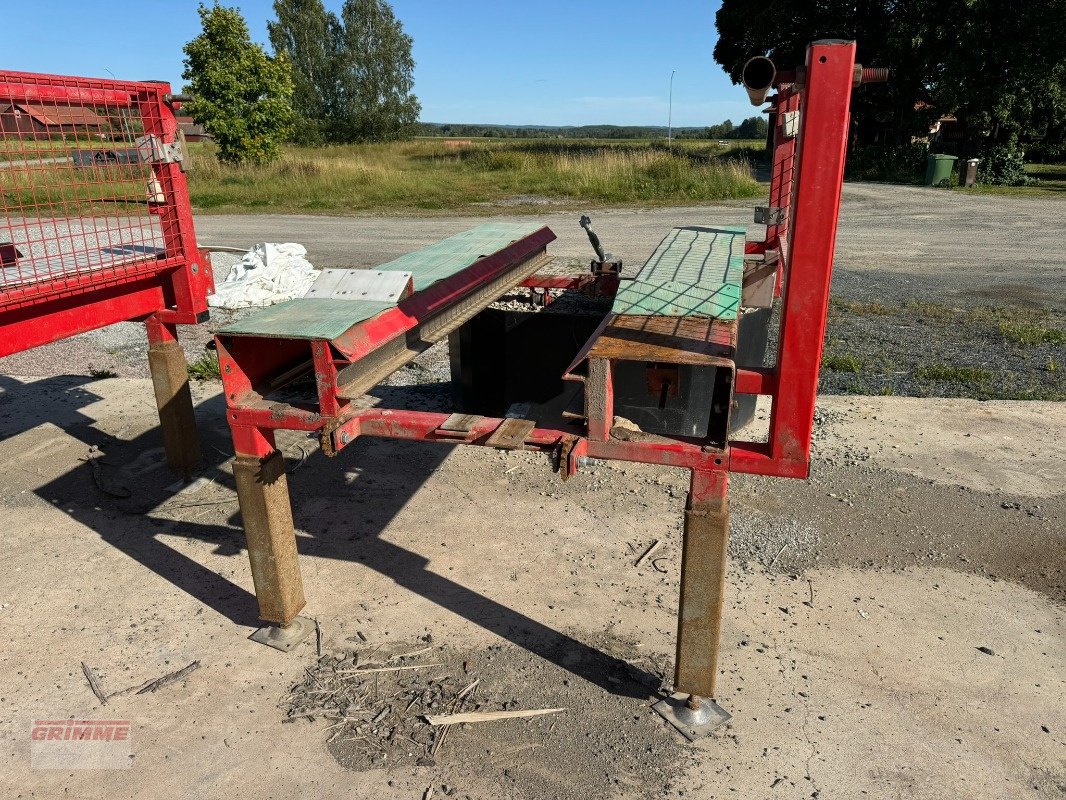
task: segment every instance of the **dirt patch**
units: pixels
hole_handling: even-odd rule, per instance
[[[571,650],[564,635],[548,645],[543,658],[509,644],[462,652],[423,641],[338,652],[320,657],[289,695],[286,721],[301,725],[323,719],[327,727],[316,726],[336,761],[354,771],[424,769],[422,777],[446,796],[477,797],[514,795],[579,800],[623,791],[630,797],[658,797],[677,774],[676,763],[685,751],[682,741],[647,710],[663,680],[669,658],[661,654],[636,656],[637,645],[605,633],[585,638],[594,650]],[[424,716],[474,711],[513,711],[560,707],[563,712],[530,718],[436,727],[427,723]],[[602,669],[614,690],[609,693],[575,673]]]

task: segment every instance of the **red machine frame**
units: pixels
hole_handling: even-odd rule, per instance
[[[15,128],[0,131],[6,162],[0,176],[0,206],[7,224],[0,228],[0,240],[11,239],[0,276],[0,357],[123,321],[145,321],[149,345],[149,356],[169,465],[189,474],[199,459],[185,359],[177,340],[177,325],[203,323],[208,317],[207,297],[214,285],[209,254],[198,250],[183,165],[184,148],[174,110],[180,106],[167,84],[0,71],[0,104],[8,104]],[[109,260],[97,243],[118,241],[118,252],[135,254]],[[19,122],[34,116],[48,126],[43,133]],[[62,125],[62,114],[80,121],[80,125]],[[29,144],[42,140],[48,144],[40,149]],[[115,195],[116,191],[136,192],[136,196]],[[82,153],[88,154],[88,163],[78,163]]]
[[[703,440],[669,437],[631,442],[612,437],[613,395],[610,372],[598,378],[595,390],[603,393],[591,407],[585,423],[523,431],[520,447],[550,453],[564,480],[577,471],[587,457],[659,464],[692,470],[685,524],[675,688],[689,699],[673,710],[691,714],[688,722],[672,720],[679,728],[698,727],[701,699],[715,696],[728,532],[728,475],[729,471],[797,478],[808,476],[811,438],[848,135],[851,91],[861,80],[853,42],[831,41],[811,44],[804,69],[779,77],[772,102],[774,137],[770,206],[780,214],[770,220],[764,240],[745,247],[751,259],[777,257],[782,326],[774,367],[736,368],[733,393],[770,396],[772,405],[767,442],[736,440],[716,447]],[[327,341],[311,343],[318,403],[303,406],[267,401],[253,389],[271,369],[280,368],[277,341],[218,336],[217,343],[236,454],[235,473],[262,619],[272,624],[259,640],[287,649],[304,634],[295,630],[304,599],[283,462],[274,442],[276,429],[316,432],[327,455],[332,455],[363,435],[445,443],[498,446],[495,435],[508,420],[479,417],[464,429],[447,429],[448,414],[361,406],[352,392],[339,391],[338,371],[403,338],[453,300],[484,284],[499,265],[485,259],[424,293],[424,304],[396,309],[353,327],[335,350]],[[612,294],[617,286],[617,274],[579,277],[531,276],[520,285],[547,290],[579,287]]]

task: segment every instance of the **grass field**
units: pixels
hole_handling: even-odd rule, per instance
[[[744,142],[725,149],[712,142],[678,142],[669,150],[663,143],[589,140],[460,140],[422,139],[409,142],[315,148],[289,148],[277,163],[264,167],[235,167],[218,163],[209,144],[191,145],[189,180],[191,200],[196,210],[214,212],[262,211],[342,214],[369,211],[440,210],[481,212],[549,204],[658,205],[707,202],[753,196],[761,191],[751,164],[761,151]]]

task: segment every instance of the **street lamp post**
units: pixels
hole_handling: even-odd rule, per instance
[[[672,96],[674,76],[677,70],[672,70],[670,78],[669,100],[668,123],[668,145],[672,145]]]

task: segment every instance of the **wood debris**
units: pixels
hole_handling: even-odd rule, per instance
[[[423,715],[426,722],[433,726],[469,723],[477,723],[509,719],[526,718],[561,712],[568,709],[564,708],[556,708],[525,710],[480,712],[469,712],[444,715]]]
[[[81,665],[84,674],[89,684],[91,689],[101,703],[107,705],[107,698],[100,685],[97,677],[92,669],[83,661]]]
[[[643,562],[660,546],[661,540],[656,539],[643,553],[634,564],[634,567],[640,567]]]
[[[170,673],[146,684],[135,693],[139,695],[149,692],[155,692],[164,687],[181,680],[200,667],[200,661],[196,660],[185,667]]]

